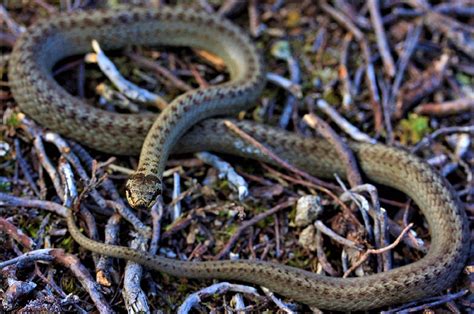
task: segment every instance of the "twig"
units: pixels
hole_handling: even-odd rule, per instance
[[[176,170],[173,174],[173,189],[172,196],[173,200],[176,200],[181,193],[181,189],[180,178],[179,174]],[[178,201],[174,201],[172,207],[173,209],[171,213],[172,221],[174,221],[180,217],[181,213],[181,204],[179,200]]]
[[[359,261],[353,264],[349,269],[349,270],[344,273],[343,278],[347,278],[352,271],[357,268],[365,262],[371,254],[381,254],[387,251],[392,249],[398,245],[404,236],[409,230],[413,225],[413,223],[410,223],[409,225],[405,227],[399,237],[391,244],[385,247],[378,249],[368,249],[362,256]]]
[[[331,197],[334,201],[336,203],[342,208],[344,213],[349,216],[351,220],[354,224],[361,225],[348,206],[343,202],[332,192],[323,186],[307,181],[295,178],[281,173],[273,169],[267,165],[262,163],[262,167],[267,170],[273,173],[277,174],[284,179],[288,181],[321,191]],[[329,187],[336,190],[340,190],[339,186],[334,186],[331,184],[325,184],[331,186]]]
[[[0,192],[0,206],[21,206],[31,208],[38,208],[52,212],[65,218],[68,209],[61,205],[53,202],[47,201],[31,200],[24,198],[17,197]]]
[[[41,164],[48,174],[52,182],[57,194],[61,200],[64,200],[64,192],[62,188],[61,183],[60,177],[54,166],[46,154],[41,136],[39,134],[35,134],[34,145],[38,158]]]
[[[440,59],[436,61],[419,76],[412,79],[404,84],[400,91],[396,104],[395,118],[401,118],[405,112],[411,106],[422,99],[424,97],[434,92],[442,83],[448,65],[449,57],[447,54],[443,54]]]
[[[127,110],[132,113],[138,113],[140,110],[140,106],[133,102],[122,93],[113,89],[112,87],[105,83],[101,83],[96,86],[95,91],[100,97],[99,104],[103,106],[111,105],[118,108]]]
[[[24,254],[9,260],[4,261],[0,262],[0,269],[2,269],[8,266],[16,264],[19,265],[26,265],[35,261],[52,261],[55,259],[54,258],[51,254],[51,252],[56,249],[40,249],[38,250],[30,251]]]
[[[290,73],[290,80],[294,86],[300,86],[301,78],[301,71],[297,59],[294,58],[291,53],[291,50],[288,45],[284,45],[288,48],[283,50],[283,53],[276,53],[278,58],[283,59],[286,61],[289,73]],[[290,94],[286,98],[281,115],[279,121],[279,126],[284,129],[286,129],[290,120],[292,114],[296,109],[297,103],[297,99],[294,95]],[[278,52],[278,49],[274,50]],[[301,89],[299,92],[301,93]]]
[[[135,230],[146,238],[150,238],[151,236],[151,229],[140,220],[128,206],[122,206],[124,205],[117,202],[108,200],[107,202],[106,200],[107,205],[115,210],[126,220],[133,226]]]
[[[280,211],[281,210],[293,205],[296,201],[296,199],[290,198],[289,199],[262,213],[255,216],[251,219],[242,223],[232,236],[224,247],[214,258],[215,260],[219,260],[229,253],[235,243],[239,238],[243,231],[249,227],[254,225],[260,221]]]
[[[93,279],[86,268],[81,264],[79,259],[75,256],[70,254],[65,254],[63,250],[56,249],[51,251],[51,255],[54,256],[54,261],[64,266],[72,271],[72,272],[80,282],[84,289],[87,291],[94,303],[100,313],[112,313],[114,312],[106,300],[101,292],[101,288]]]
[[[235,14],[245,7],[245,0],[225,0],[218,10],[218,14],[229,17]]]
[[[389,99],[387,105],[388,110],[386,119],[391,119],[392,115],[394,114],[396,109],[395,104],[396,98],[399,92],[400,87],[407,67],[412,56],[416,48],[423,27],[423,23],[417,23],[415,27],[408,31],[405,41],[403,45],[403,51],[397,63],[397,69],[396,74],[391,90]]]
[[[349,17],[343,13],[331,6],[326,3],[326,0],[319,4],[321,8],[340,24],[342,25],[354,35],[357,41],[361,41],[364,37],[363,33],[357,28],[357,26],[352,23],[350,17]]]
[[[302,93],[301,86],[292,82],[292,81],[277,74],[272,72],[268,72],[266,75],[267,80],[272,83],[283,88],[299,99],[303,97]]]
[[[424,18],[424,23],[430,30],[440,32],[448,38],[459,50],[463,52],[471,58],[474,58],[474,42],[473,44],[474,29],[472,25],[468,25],[461,23],[454,19],[445,15],[437,13],[433,11],[428,11]]]
[[[248,195],[248,185],[244,178],[238,174],[232,166],[218,157],[214,155],[207,152],[200,152],[195,155],[201,160],[217,169],[218,169],[220,178],[226,177],[230,184],[238,191],[239,199],[241,200],[245,199]]]
[[[147,104],[151,104],[156,105],[159,109],[163,110],[167,105],[166,101],[159,96],[137,86],[124,78],[120,73],[114,64],[109,60],[105,54],[101,49],[98,42],[95,40],[92,41],[92,46],[97,56],[95,60],[89,56],[88,61],[96,61],[102,71],[112,82],[117,88],[129,98],[135,101]]]
[[[78,197],[78,194],[75,180],[73,172],[71,167],[64,157],[60,157],[58,164],[58,168],[61,179],[62,179],[62,183],[64,187],[64,197],[63,204],[67,207],[71,207],[75,201]]]
[[[188,91],[193,89],[191,86],[176,76],[170,71],[166,68],[151,60],[136,53],[128,52],[126,55],[133,61],[138,65],[151,70],[155,71],[158,75],[163,77],[167,79],[174,86],[179,89],[183,91]]]
[[[379,1],[377,0],[369,0],[368,4],[370,12],[370,15],[375,32],[376,36],[377,43],[386,72],[388,76],[393,77],[395,74],[395,67],[386,36],[384,28],[382,23],[382,19],[380,14]]]
[[[39,197],[41,195],[31,173],[31,170],[28,164],[24,158],[22,153],[21,150],[20,143],[19,139],[15,139],[14,144],[15,142],[15,146],[16,158],[26,180],[35,194]]]
[[[72,151],[68,143],[57,134],[52,132],[48,132],[44,135],[44,139],[48,142],[53,143],[58,149],[61,153],[64,158],[72,165],[79,176],[83,182],[87,183],[91,182],[91,179],[85,170],[76,154]],[[95,188],[90,188],[90,195],[99,207],[103,208],[106,206],[104,198],[101,196]]]
[[[444,102],[440,103],[428,103],[417,106],[415,110],[416,113],[422,115],[428,115],[437,117],[441,117],[449,115],[458,114],[466,112],[474,112],[474,97],[465,97],[467,98],[462,98],[451,101]]]
[[[345,132],[352,138],[357,141],[366,142],[374,144],[376,143],[376,140],[372,138],[366,134],[361,131],[342,116],[330,105],[323,99],[318,99],[317,104],[317,108],[324,112],[327,115]]]
[[[297,313],[289,307],[291,307],[291,305],[290,304],[286,304],[284,303],[274,295],[274,293],[267,288],[262,286],[261,287],[262,291],[273,301],[282,312],[290,314]]]
[[[143,274],[143,268],[141,265],[131,261],[127,261],[124,276],[124,288],[122,292],[122,295],[124,299],[126,308],[129,313],[150,313],[150,309],[145,292],[141,289],[141,282]],[[146,251],[146,239],[138,233],[131,243],[130,247],[138,251]]]
[[[365,76],[367,84],[368,85],[371,97],[371,104],[374,117],[374,124],[376,132],[379,133],[382,131],[382,116],[382,112],[380,102],[380,96],[379,94],[374,66],[372,62],[372,59],[370,47],[367,41],[363,40],[360,44],[361,44],[362,50],[366,60],[366,67]]]
[[[318,261],[321,265],[325,272],[329,274],[331,276],[338,276],[339,274],[332,266],[328,260],[324,252],[323,243],[323,238],[320,231],[319,228],[316,232],[316,241],[315,239],[316,245],[316,251],[318,259]]]
[[[101,255],[97,263],[96,268],[96,281],[101,285],[109,288],[112,284],[111,279],[111,274],[114,270],[112,264],[112,258],[110,257]],[[107,221],[104,232],[104,243],[107,244],[115,245],[119,243],[119,236],[120,222],[122,218],[120,214],[116,213],[112,214]]]
[[[335,241],[343,245],[357,250],[360,251],[364,248],[361,246],[356,243],[352,241],[342,237],[326,226],[325,226],[323,222],[319,220],[317,220],[313,225],[317,228],[316,229],[325,234]]]
[[[473,134],[474,132],[474,125],[467,125],[469,126],[465,126],[457,127],[458,126],[441,128],[435,131],[422,139],[416,146],[411,149],[411,153],[415,153],[419,151],[420,149],[428,144],[432,141],[437,137],[441,135],[449,134],[454,133],[469,133]]]
[[[416,312],[426,310],[431,307],[433,307],[452,301],[465,295],[468,293],[468,290],[462,290],[453,294],[448,294],[443,296],[427,299],[428,303],[419,306],[411,307],[413,305],[411,304],[407,307],[406,305],[386,311],[382,311],[381,314],[404,313],[402,314]]]
[[[160,238],[161,230],[161,221],[163,214],[163,208],[162,199],[160,196],[157,201],[152,207],[151,209],[152,223],[153,226],[152,231],[152,237],[150,245],[149,252],[151,254],[156,254],[157,251]]]
[[[253,37],[257,37],[260,35],[262,28],[261,28],[259,16],[257,6],[257,0],[249,0],[248,9],[249,21],[249,25],[250,33],[251,33]]]
[[[362,184],[362,178],[355,158],[352,152],[349,147],[345,144],[335,132],[327,123],[315,115],[313,114],[307,114],[302,118],[307,124],[318,131],[325,139],[333,144],[339,156],[343,162],[345,166],[346,171],[346,175],[351,187],[354,187]]]
[[[328,186],[325,182],[318,179],[312,176],[307,173],[300,170],[279,157],[275,154],[269,149],[252,137],[239,128],[234,124],[230,121],[226,120],[224,123],[230,130],[234,132],[239,136],[245,141],[260,150],[264,154],[268,156],[268,157],[272,159],[282,167],[285,168],[317,185],[322,186]]]
[[[21,26],[14,21],[9,15],[7,11],[3,5],[0,5],[0,23],[5,22],[8,28],[15,37],[19,36],[25,31],[25,27]]]
[[[351,33],[347,33],[344,37],[342,44],[341,51],[340,61],[338,75],[339,73],[339,78],[342,82],[342,94],[343,98],[342,103],[343,107],[347,110],[349,109],[353,101],[352,99],[354,91],[352,85],[347,64],[348,62],[348,57],[351,43],[353,39],[353,35]]]
[[[198,291],[187,296],[185,300],[178,309],[177,313],[182,314],[186,314],[190,312],[192,308],[200,303],[203,296],[210,295],[221,294],[230,291],[248,294],[259,297],[256,289],[252,287],[248,286],[233,284],[225,282],[221,282],[205,288]]]
[[[378,133],[380,133],[382,128],[382,112],[380,106],[380,96],[377,88],[376,77],[369,45],[362,32],[351,21],[349,17],[335,8],[327,4],[324,0],[320,5],[323,10],[327,13],[335,20],[342,25],[353,34],[355,38],[359,43],[362,49],[366,63],[366,79],[371,95],[371,104],[373,108],[374,120],[375,128]]]

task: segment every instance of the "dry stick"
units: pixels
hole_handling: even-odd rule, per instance
[[[286,180],[294,183],[303,185],[304,186],[318,190],[328,195],[342,208],[344,213],[358,226],[362,226],[360,223],[354,214],[344,202],[333,193],[329,190],[321,186],[314,183],[299,179],[288,176],[277,171],[273,169],[266,164],[262,163],[262,167],[266,170],[270,172],[274,173]],[[340,190],[340,188],[335,185],[333,189]]]
[[[236,231],[231,237],[225,246],[214,258],[215,260],[219,260],[229,253],[235,243],[239,238],[243,231],[249,227],[254,225],[260,221],[284,209],[293,205],[297,200],[293,198],[289,198],[289,199],[277,205],[269,210],[255,216],[251,219],[247,221],[242,223]]]
[[[295,314],[296,312],[292,309],[291,308],[293,304],[287,304],[283,302],[278,298],[274,295],[274,293],[267,288],[262,286],[261,287],[262,291],[264,292],[267,297],[268,297],[277,305],[281,312],[289,314]]]
[[[75,307],[75,308],[79,314],[86,314],[90,312],[87,312],[78,305],[77,306],[78,300],[75,295],[71,294],[67,294],[52,280],[51,276],[46,277],[41,271],[38,266],[39,265],[35,265],[35,269],[34,273],[45,283],[49,286],[62,298],[61,302],[68,303]],[[51,269],[48,271],[51,272]]]
[[[342,50],[341,54],[338,75],[339,73],[339,78],[342,82],[342,94],[343,98],[342,103],[343,107],[347,110],[349,109],[353,101],[352,97],[353,95],[353,90],[352,83],[349,76],[348,65],[347,67],[350,44],[352,42],[353,36],[351,33],[347,33],[344,37],[342,44],[341,50]]]
[[[10,17],[7,11],[3,5],[0,5],[0,24],[3,24],[4,21],[5,23],[12,34],[16,37],[20,36],[25,30],[25,27],[22,26],[17,23]]]
[[[474,112],[474,97],[466,97],[450,101],[438,103],[429,103],[417,106],[415,110],[416,113],[422,115],[428,115],[438,117],[457,114],[467,112]]]
[[[97,263],[96,270],[96,280],[100,285],[108,287],[112,286],[111,277],[111,272],[115,271],[112,264],[112,258],[107,256],[101,255]],[[119,213],[114,213],[107,221],[104,232],[104,243],[106,244],[117,245],[119,242],[119,238],[120,222],[122,218]]]
[[[80,282],[84,289],[87,291],[94,303],[100,313],[112,313],[114,312],[106,300],[101,292],[101,288],[93,279],[86,268],[81,264],[79,259],[75,256],[70,254],[65,254],[63,250],[56,249],[51,251],[51,255],[54,256],[55,262],[61,264],[71,270],[76,277]]]
[[[359,170],[356,160],[352,152],[349,148],[328,124],[317,116],[313,114],[307,114],[302,118],[309,126],[315,129],[328,141],[333,144],[337,153],[345,166],[346,170],[346,175],[351,187],[355,187],[362,184],[362,177]]]
[[[124,288],[122,292],[122,295],[124,299],[126,308],[129,313],[150,313],[150,309],[145,292],[141,289],[141,282],[143,274],[143,266],[137,263],[131,261],[127,261],[124,274]],[[146,238],[137,233],[136,236],[131,242],[130,247],[135,250],[145,252],[146,250]]]
[[[361,46],[366,62],[366,79],[371,95],[371,104],[373,108],[374,120],[375,127],[377,132],[380,133],[382,128],[382,113],[380,107],[380,98],[377,87],[375,72],[371,58],[372,58],[369,45],[364,35],[355,24],[351,22],[350,18],[335,8],[329,5],[324,0],[320,5],[321,8],[340,24],[352,33]]]
[[[228,16],[226,17],[233,15],[237,13],[242,9],[244,8],[245,4],[246,1],[238,0],[225,0],[223,4],[219,7],[218,13],[223,16]]]
[[[7,194],[0,192],[0,206],[20,206],[30,208],[38,208],[52,212],[63,217],[66,217],[67,211],[68,209],[61,205],[53,202],[47,201],[31,200],[24,198],[17,197]]]
[[[235,133],[245,141],[260,150],[264,154],[273,160],[281,166],[302,177],[317,185],[332,188],[327,183],[312,176],[305,172],[300,170],[279,157],[269,149],[252,137],[239,128],[234,124],[230,121],[227,120],[224,122],[225,126]]]
[[[297,101],[298,101],[296,97],[290,94],[286,98],[282,113],[279,120],[279,124],[280,128],[286,129],[290,120],[291,115],[296,110],[294,110],[297,105]],[[284,58],[287,64],[290,75],[290,80],[292,84],[300,86],[301,80],[301,72],[300,67],[297,60],[291,55],[291,52],[289,52],[288,55]]]
[[[391,120],[396,110],[395,102],[399,92],[406,69],[411,58],[414,52],[421,34],[423,23],[418,22],[414,29],[410,30],[408,33],[403,46],[404,48],[400,58],[397,65],[397,69],[396,74],[390,93],[389,97],[386,103],[384,114],[385,113],[384,119],[391,125]],[[388,140],[389,143],[393,142],[393,133],[389,133]]]
[[[397,118],[401,118],[410,107],[422,99],[422,98],[435,92],[442,83],[448,67],[450,56],[445,53],[437,60],[419,75],[406,82],[402,88],[397,98],[395,116]]]
[[[424,301],[429,303],[427,303],[417,306],[412,307],[408,307],[404,305],[400,307],[385,311],[382,311],[381,314],[404,313],[409,313],[421,311],[425,311],[426,312],[428,308],[433,307],[452,301],[465,295],[470,291],[468,290],[462,290],[454,294],[448,294],[443,296],[437,297],[429,298]],[[410,306],[414,304],[412,303],[410,303]]]
[[[411,149],[411,153],[415,153],[421,149],[423,147],[428,144],[437,137],[441,135],[455,133],[467,133],[474,134],[474,125],[467,125],[469,126],[453,127],[449,127],[441,128],[435,131],[422,139],[416,146]]]
[[[101,49],[98,42],[96,40],[92,40],[92,47],[96,54],[94,59],[90,54],[87,61],[96,62],[102,71],[117,88],[120,91],[132,100],[142,103],[156,105],[159,109],[163,110],[167,105],[166,101],[160,96],[140,87],[124,78],[118,70],[114,63],[109,59]]]
[[[219,158],[219,157],[208,152],[202,152],[195,154],[198,158],[207,164],[215,168],[219,171],[219,179],[226,178],[232,188],[233,188],[237,191],[239,196],[239,200],[243,200],[247,197],[249,193],[248,189],[248,185],[244,178],[238,174],[235,170],[230,164]]]
[[[53,256],[55,261],[63,265],[71,270],[79,280],[83,286],[88,292],[98,309],[102,313],[109,313],[113,312],[103,297],[98,286],[85,268],[75,256],[67,254],[64,254],[63,250],[55,249],[49,249],[45,250],[32,251],[35,252],[42,252],[41,258],[37,257],[40,255],[35,255],[35,259],[48,260],[52,258],[44,255],[47,254]],[[28,200],[28,199],[11,196],[0,192],[0,206],[19,206],[44,209],[55,213],[61,216],[65,217],[69,209],[59,204],[47,201]],[[18,261],[14,259],[6,262],[0,263],[0,269]],[[27,259],[29,255],[33,255],[26,253],[24,259]]]
[[[155,255],[158,250],[158,245],[160,240],[161,226],[161,221],[163,214],[163,205],[161,197],[160,196],[156,203],[152,206],[151,210],[152,224],[153,228],[152,229],[152,238],[150,244],[149,253]]]
[[[325,226],[323,222],[319,220],[317,220],[314,224],[315,227],[321,232],[325,234],[335,241],[343,245],[354,249],[360,251],[362,250],[362,247],[353,241],[347,239],[342,237],[326,226]]]
[[[156,62],[151,60],[136,53],[129,52],[125,54],[133,61],[138,65],[144,68],[149,69],[154,71],[161,77],[165,78],[175,87],[183,91],[188,91],[194,89],[188,84],[180,79],[170,71],[167,68],[163,67]]]
[[[319,229],[317,229],[315,243],[316,241],[316,251],[318,259],[318,261],[321,265],[324,271],[330,275],[331,276],[339,276],[339,273],[335,270],[327,259],[325,252],[324,254],[323,242],[323,238]]]
[[[243,285],[233,284],[226,282],[221,282],[223,283],[218,283],[200,290],[191,294],[187,296],[185,300],[178,309],[177,314],[186,314],[190,312],[193,307],[200,303],[202,297],[207,295],[211,295],[222,294],[230,291],[248,294],[259,297],[256,289],[252,287]]]
[[[366,68],[366,76],[365,76],[369,89],[371,96],[371,102],[374,118],[374,124],[376,132],[379,133],[382,131],[383,121],[382,115],[383,115],[381,108],[380,101],[380,97],[377,86],[376,76],[371,54],[370,47],[367,41],[363,40],[361,43],[363,53],[365,57],[367,63]]]
[[[207,12],[209,14],[214,14],[215,12],[214,8],[209,3],[207,0],[197,0],[197,2],[201,8]]]
[[[390,78],[395,75],[395,67],[394,63],[387,40],[380,13],[379,2],[378,0],[369,0],[368,3],[369,8],[371,20],[375,31],[377,43],[386,72]]]
[[[423,18],[425,26],[427,26],[431,31],[435,33],[440,32],[449,39],[452,44],[471,58],[474,58],[474,46],[472,43],[472,37],[474,34],[474,28],[470,25],[459,22],[455,19],[442,14],[437,13],[433,11],[428,11]]]
[[[118,202],[107,200],[106,203],[107,205],[115,210],[126,220],[133,226],[136,231],[146,238],[150,238],[151,234],[151,232],[150,227],[144,224],[128,206],[124,206]]]
[[[380,254],[392,249],[398,245],[404,236],[406,232],[410,231],[409,230],[413,225],[413,223],[410,223],[409,225],[405,227],[399,237],[391,244],[385,247],[378,249],[369,249],[364,253],[360,259],[360,260],[355,263],[344,273],[343,278],[347,278],[351,272],[357,268],[367,260],[371,253],[372,254]]]
[[[91,155],[80,145],[72,141],[69,141],[70,147],[84,164],[85,164],[89,171],[95,170],[96,175],[100,177],[104,177],[104,171],[100,168],[95,167],[95,161]],[[114,201],[118,202],[125,206],[125,203],[120,196],[112,181],[106,177],[102,182],[102,187]]]
[[[290,93],[295,97],[298,98],[302,98],[302,94],[301,85],[293,83],[292,81],[276,73],[271,72],[267,72],[266,77],[267,81],[272,83],[284,89]]]
[[[65,195],[62,187],[60,177],[54,166],[46,154],[41,136],[35,131],[34,138],[35,136],[34,142],[34,146],[39,160],[41,164],[48,174],[52,182],[58,196],[62,200],[64,200]]]
[[[174,202],[173,206],[168,206],[172,208],[171,213],[171,218],[173,222],[181,216],[181,202],[178,200],[176,200],[179,196],[181,193],[181,178],[178,171],[173,172],[173,187],[172,198]]]
[[[24,247],[31,250],[32,248],[36,246],[34,241],[29,237],[25,234],[24,234],[22,230],[18,228],[10,222],[4,218],[0,217],[0,231],[7,234],[9,236],[13,239],[18,242]]]
[[[342,25],[354,35],[357,41],[361,41],[364,37],[363,33],[352,23],[350,18],[338,10],[331,6],[326,3],[326,1],[323,1],[320,5],[321,9],[327,13],[334,19],[339,23]]]
[[[260,23],[258,11],[257,6],[257,0],[249,0],[248,8],[249,22],[249,26],[250,32],[253,37],[258,37],[260,34]]]
[[[42,261],[53,261],[55,257],[51,256],[51,252],[57,249],[40,249],[38,250],[30,251],[24,254],[9,260],[4,261],[0,262],[0,270],[8,266],[16,264],[17,265],[23,264],[24,265],[32,262],[41,260]]]
[[[324,100],[320,98],[317,102],[317,108],[322,111],[328,116],[330,117],[333,122],[337,124],[339,128],[345,132],[353,139],[357,141],[365,142],[375,144],[377,141],[361,131],[347,120],[335,109]]]
[[[81,179],[86,183],[92,181],[82,165],[79,159],[70,148],[67,142],[58,135],[57,133],[48,132],[44,135],[44,139],[48,142],[53,143],[58,149],[62,155],[74,168]],[[94,200],[97,205],[103,209],[106,205],[104,199],[94,187],[90,191],[90,195]]]
[[[40,193],[31,173],[31,169],[30,167],[24,158],[22,153],[21,151],[20,142],[18,138],[17,137],[14,141],[15,146],[16,158],[17,161],[30,187],[36,195],[36,196],[40,197]]]

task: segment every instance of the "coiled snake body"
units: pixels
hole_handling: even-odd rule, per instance
[[[192,125],[210,116],[242,110],[253,102],[264,86],[264,71],[258,54],[248,38],[235,26],[217,17],[180,8],[164,8],[157,10],[130,8],[124,10],[111,10],[64,14],[35,24],[17,41],[10,61],[9,76],[12,92],[21,109],[41,124],[96,149],[115,154],[137,154],[144,142],[138,170],[128,185],[128,198],[132,206],[147,206],[160,189],[161,173],[170,150],[177,152],[190,152],[209,150],[248,157],[272,163],[270,159],[244,142],[225,127],[222,120],[207,119],[194,126],[192,130],[182,136]],[[435,294],[450,286],[462,269],[467,256],[469,241],[467,218],[450,186],[425,163],[416,157],[400,150],[377,144],[350,143],[364,173],[370,180],[401,190],[410,196],[423,211],[431,231],[431,246],[428,254],[417,262],[386,272],[359,278],[333,278],[274,263],[253,260],[197,262],[178,261],[135,251],[126,247],[105,245],[88,239],[76,227],[72,213],[67,218],[69,232],[81,246],[98,253],[134,261],[152,269],[182,277],[232,279],[264,286],[282,295],[318,308],[340,310],[362,310],[409,301]],[[190,46],[206,49],[222,57],[227,64],[231,78],[230,82],[208,89],[189,92],[177,98],[158,118],[151,114],[121,114],[102,111],[67,93],[52,77],[51,70],[55,63],[68,56],[88,52],[92,39],[97,39],[105,49],[116,49],[131,44]],[[234,122],[288,161],[320,177],[345,176],[344,167],[333,148],[323,139],[305,139],[284,131],[250,122]]]

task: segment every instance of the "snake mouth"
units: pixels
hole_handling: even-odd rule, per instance
[[[138,193],[134,193],[132,189],[126,188],[125,191],[126,197],[128,202],[131,207],[137,210],[145,210],[149,209],[156,203],[158,199],[161,195],[161,189],[158,188],[153,191],[153,194],[149,193],[147,193],[144,195],[137,196]]]

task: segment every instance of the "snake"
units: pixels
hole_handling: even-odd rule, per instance
[[[188,153],[206,150],[249,158],[275,164],[274,160],[243,140],[226,126],[224,119],[215,116],[226,115],[249,108],[265,87],[265,71],[260,54],[244,31],[224,18],[188,8],[174,7],[151,8],[129,7],[123,8],[62,13],[36,22],[17,40],[11,55],[8,72],[10,89],[21,110],[42,125],[99,151],[120,155],[141,155],[137,170],[126,185],[127,197],[133,207],[149,206],[152,199],[161,193],[161,177],[168,155],[172,153]],[[427,254],[418,261],[383,272],[360,277],[341,278],[326,276],[278,263],[255,260],[182,261],[137,251],[126,247],[101,243],[84,236],[75,224],[73,211],[69,210],[66,220],[69,232],[77,243],[90,251],[139,263],[152,270],[186,278],[233,280],[263,286],[282,296],[317,308],[342,311],[367,310],[420,299],[437,294],[453,284],[465,265],[469,247],[469,232],[466,214],[459,199],[450,184],[423,160],[401,149],[384,145],[348,141],[367,180],[402,191],[414,201],[422,212],[430,228],[431,243]],[[105,50],[116,50],[132,45],[165,46],[184,46],[207,50],[223,59],[229,72],[229,80],[222,84],[203,89],[192,90],[176,98],[160,113],[141,113],[135,114],[108,112],[70,94],[56,82],[52,74],[53,68],[62,58],[87,53],[92,39],[97,39]],[[287,161],[311,174],[324,178],[334,178],[334,174],[345,177],[345,167],[331,143],[319,137],[307,138],[270,126],[249,121],[238,120],[233,123]]]

